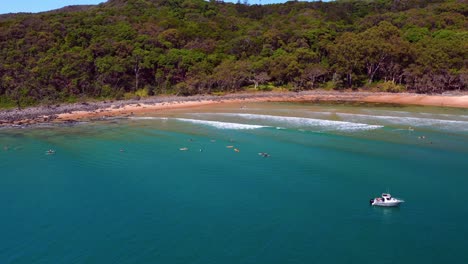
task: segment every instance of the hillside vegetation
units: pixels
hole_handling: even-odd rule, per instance
[[[112,0],[97,6],[76,7],[37,14],[0,15],[0,106],[21,106],[42,103],[46,104],[88,98],[119,98],[160,94],[175,94],[184,95],[238,91],[248,88],[262,90],[280,87],[296,90],[320,88],[331,89],[358,88],[394,92],[407,90],[420,93],[437,93],[450,90],[468,90],[468,5],[466,0],[388,0],[317,2],[291,2],[273,5],[250,5],[198,0]]]

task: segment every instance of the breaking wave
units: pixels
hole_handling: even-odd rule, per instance
[[[329,120],[319,119],[299,117],[279,116],[267,115],[253,114],[231,113],[224,113],[219,115],[242,118],[250,120],[265,121],[284,126],[288,127],[307,128],[319,128],[320,130],[331,131],[349,131],[370,130],[382,128],[384,126],[378,125],[369,125],[369,124]]]
[[[341,113],[337,113],[337,115],[348,121],[365,122],[371,121],[372,122],[377,122],[385,124],[398,125],[404,125],[418,127],[433,127],[440,128],[446,130],[464,131],[468,131],[468,121],[449,120],[441,119],[425,118],[413,117],[391,116],[376,116],[357,114]]]
[[[184,122],[189,122],[194,124],[198,124],[211,126],[220,129],[229,129],[238,130],[255,129],[267,127],[269,126],[254,125],[246,124],[234,123],[226,122],[214,121],[202,120],[194,119],[178,118],[174,118],[174,120],[176,120]]]
[[[364,115],[369,115],[373,116],[377,114],[377,116],[403,117],[427,118],[432,119],[450,120],[459,121],[468,121],[468,115],[459,114],[461,115],[453,114],[440,113],[420,112],[397,111],[391,110],[366,109],[363,110]]]

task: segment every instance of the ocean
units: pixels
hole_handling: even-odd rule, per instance
[[[270,103],[226,104],[160,111],[126,118],[115,118],[65,125],[38,125],[33,127],[0,129],[0,263],[256,263],[468,263],[467,187],[468,183],[468,110],[464,109],[373,104],[329,103]],[[384,192],[406,200],[399,208],[370,207],[369,200]]]

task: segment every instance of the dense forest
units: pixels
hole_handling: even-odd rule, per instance
[[[385,0],[317,2],[290,2],[272,5],[250,5],[248,1],[233,3],[197,0],[111,0],[96,6],[75,6],[43,13],[0,15],[0,106],[19,106],[81,100],[88,98],[109,98],[116,99],[161,94],[173,94],[184,95],[240,91],[246,89],[268,90],[278,86],[293,90],[316,89],[362,89],[393,92],[408,91],[420,93],[437,93],[452,90],[468,90],[468,5],[466,0]]]

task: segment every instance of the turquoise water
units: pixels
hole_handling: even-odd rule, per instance
[[[468,263],[468,234],[466,197],[468,182],[468,110],[421,107],[318,104],[264,103],[260,104],[237,104],[158,112],[128,119],[116,119],[76,124],[72,126],[46,126],[23,129],[0,129],[0,263],[386,263]],[[369,199],[388,191],[406,201],[400,208],[377,208],[369,206]],[[258,152],[267,152],[271,157],[263,158]],[[47,149],[54,149],[56,154],[46,155]]]

